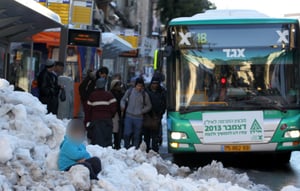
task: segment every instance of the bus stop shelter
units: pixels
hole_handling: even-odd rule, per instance
[[[1,0],[0,3],[0,47],[5,50],[4,60],[0,66],[0,76],[6,78],[7,73],[7,69],[9,61],[9,51],[11,42],[22,42],[31,41],[31,37],[35,34],[40,32],[46,29],[53,28],[62,27],[61,20],[57,14],[33,0]]]

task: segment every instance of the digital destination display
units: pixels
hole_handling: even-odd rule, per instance
[[[75,29],[69,29],[68,34],[68,43],[69,45],[82,46],[96,47],[100,47],[101,35],[100,31],[81,30]]]

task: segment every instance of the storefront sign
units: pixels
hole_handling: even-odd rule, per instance
[[[70,4],[70,0],[34,0],[42,5],[48,8],[60,16],[62,24],[68,24],[69,22]]]
[[[153,39],[144,37],[143,39],[142,37],[142,41],[140,51],[140,55],[143,57],[153,57],[154,55],[154,51],[157,49],[158,41],[157,39]]]
[[[91,0],[74,0],[72,6],[72,15],[71,22],[72,24],[85,25],[91,25],[92,23],[93,5],[93,1]]]

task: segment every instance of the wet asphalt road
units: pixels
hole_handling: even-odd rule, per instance
[[[252,181],[256,184],[262,184],[268,186],[272,190],[277,191],[281,190],[285,186],[290,185],[294,185],[300,189],[300,151],[293,152],[291,158],[290,162],[287,164],[281,164],[273,163],[269,161],[263,161],[262,157],[252,156],[243,157],[229,156],[220,156],[213,158],[211,156],[199,155],[189,155],[185,157],[190,159],[187,161],[174,159],[173,155],[168,153],[166,146],[163,145],[160,150],[161,152],[161,156],[165,159],[170,160],[180,165],[188,166],[192,169],[196,169],[199,167],[204,166],[211,163],[212,160],[216,160],[222,162],[225,167],[233,170],[237,173],[247,173],[251,181]]]

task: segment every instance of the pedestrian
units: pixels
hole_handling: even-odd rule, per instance
[[[133,138],[133,145],[136,149],[140,147],[139,146],[141,142],[141,138],[143,122],[143,115],[150,111],[152,106],[151,107],[151,102],[149,97],[147,93],[146,93],[144,89],[145,87],[144,80],[141,78],[137,78],[135,82],[135,87],[128,90],[127,90],[121,101],[121,108],[124,113],[125,111],[125,117],[124,138],[125,148],[129,149],[128,148],[131,146],[130,141],[132,136]]]
[[[42,103],[47,105],[47,107],[48,113],[57,114],[58,108],[58,97],[60,89],[60,87],[58,84],[58,80],[57,75],[54,74],[55,62],[52,60],[47,60],[45,67],[39,75],[38,77],[39,97],[39,98]]]
[[[109,69],[106,67],[101,67],[97,72],[96,74],[97,78],[98,80],[98,78],[102,78],[106,80],[105,89],[105,91],[109,91],[110,89],[111,82],[112,80],[110,76],[109,75]]]
[[[123,95],[125,93],[127,89],[127,85],[124,83],[123,83],[121,74],[119,73],[117,73],[112,76],[112,81],[115,80],[119,80],[121,84],[121,88]]]
[[[157,71],[154,72],[153,77],[158,78],[159,78],[160,82],[160,87],[165,90],[165,94],[166,92],[166,87],[164,85],[166,84],[162,83],[165,81],[165,76],[162,72],[157,70]],[[161,147],[163,139],[163,135],[162,128],[160,128],[159,135],[159,144]]]
[[[152,109],[148,112],[146,117],[148,117],[150,123],[148,123],[144,122],[144,140],[147,146],[147,151],[152,150],[156,152],[160,151],[159,150],[160,138],[160,131],[162,130],[162,126],[161,121],[166,109],[166,93],[165,89],[159,84],[161,83],[160,78],[154,76],[151,80],[149,87],[146,90],[150,98],[152,106]]]
[[[78,165],[82,165],[89,169],[90,175],[90,179],[94,179],[98,180],[97,176],[98,174],[101,170],[101,162],[99,158],[95,157],[91,157],[89,153],[86,151],[86,147],[83,142],[85,138],[85,131],[83,122],[79,119],[72,119],[69,123],[67,128],[67,132],[62,143],[61,142],[60,149],[58,159],[58,166],[61,171],[67,171],[73,166]]]
[[[114,141],[113,145],[115,149],[120,149],[120,143],[122,135],[121,133],[122,133],[121,119],[122,118],[121,111],[120,103],[122,98],[124,95],[122,87],[122,83],[121,81],[116,79],[111,82],[111,92],[116,99],[117,101],[117,112],[113,118],[113,135]]]
[[[97,77],[96,78],[96,74],[91,70],[89,70],[87,71],[87,75],[85,78],[79,86],[79,92],[82,106],[84,114],[84,123],[86,127],[87,122],[88,122],[87,118],[88,112],[88,103],[87,105],[88,99],[89,97],[94,90],[95,90]]]
[[[15,89],[18,89],[19,88],[18,84],[19,84],[20,77],[23,70],[22,70],[23,68],[22,67],[21,60],[17,59],[17,56],[15,56],[13,57],[13,61],[10,65],[9,70],[9,74],[8,79],[10,83],[10,84],[14,85]]]
[[[113,126],[112,119],[115,115],[117,111],[117,101],[111,93],[106,91],[105,90],[106,79],[101,78],[96,81],[96,91],[92,92],[88,100],[88,113],[87,118],[90,123],[88,130],[89,137],[91,140],[91,144],[95,145],[96,144],[103,147],[112,146],[112,132]]]

